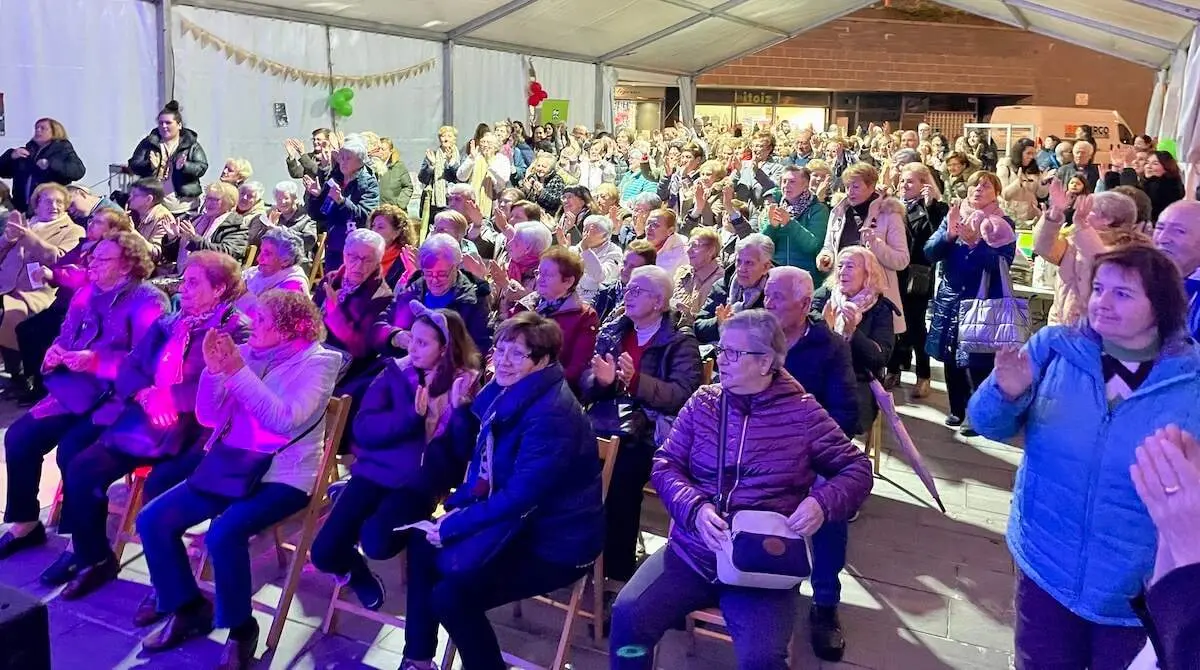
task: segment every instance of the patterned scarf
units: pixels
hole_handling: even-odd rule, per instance
[[[812,204],[814,197],[810,191],[806,190],[793,200],[784,200],[782,207],[788,211],[790,218],[794,219],[802,216]]]
[[[835,284],[823,311],[824,318],[828,326],[836,333],[847,339],[853,335],[854,330],[849,328],[843,312],[848,308],[856,311],[860,318],[875,305],[880,295],[866,286],[853,296],[846,296],[842,291],[839,285]]]
[[[765,273],[756,285],[748,287],[743,287],[740,282],[735,277],[729,293],[728,301],[735,313],[742,311],[757,303],[762,296],[764,291],[767,276]]]
[[[489,164],[489,160],[481,156],[480,159],[474,161],[470,182],[477,196],[477,204],[481,213],[484,218],[490,217],[492,212],[492,194],[489,189],[483,188],[483,183],[488,173]]]
[[[470,485],[470,490],[473,497],[477,499],[484,499],[490,496],[492,489],[492,465],[494,445],[494,438],[491,428],[497,414],[496,407],[507,391],[502,389],[482,416],[475,451],[479,458],[479,464],[475,479]]]
[[[353,293],[355,293],[362,285],[362,283],[351,283],[343,279],[342,284],[337,293],[337,301],[339,305],[345,303]]]
[[[159,360],[155,370],[155,386],[170,386],[181,382],[187,353],[191,345],[193,332],[204,325],[218,313],[223,313],[229,306],[219,303],[207,312],[193,315],[181,312],[172,326],[168,339],[159,355]]]
[[[539,294],[537,298],[535,310],[539,315],[546,317],[550,317],[560,310],[565,303],[574,295],[573,291],[567,293],[558,299],[548,300]]]

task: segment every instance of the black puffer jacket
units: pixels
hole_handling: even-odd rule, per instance
[[[52,140],[40,148],[31,139],[24,147],[29,153],[29,157],[19,158],[14,156],[15,149],[9,149],[0,156],[0,177],[12,179],[12,200],[16,210],[28,213],[32,207],[30,199],[34,190],[43,183],[58,183],[64,186],[83,178],[86,169],[68,139]],[[44,168],[38,165],[41,160],[47,161]]]
[[[208,161],[204,150],[198,141],[198,134],[189,128],[183,128],[180,132],[179,143],[171,157],[172,170],[171,179],[174,192],[181,198],[194,198],[200,196],[202,192],[200,180],[208,170]],[[150,155],[159,153],[162,142],[157,130],[153,130],[138,144],[128,162],[130,170],[140,177],[157,177],[156,170]],[[185,158],[184,166],[178,170],[174,167],[181,156]]]

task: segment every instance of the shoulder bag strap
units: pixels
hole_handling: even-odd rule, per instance
[[[726,391],[721,388],[721,397],[719,403],[719,426],[717,447],[718,455],[717,482],[717,492],[714,500],[718,514],[724,515],[729,507],[724,490],[724,480],[726,461],[727,415],[728,408]]]

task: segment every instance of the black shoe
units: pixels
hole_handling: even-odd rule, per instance
[[[14,376],[10,381],[9,385],[0,392],[0,399],[16,401],[32,392],[32,383],[27,377],[21,376]]]
[[[252,666],[259,639],[259,629],[257,623],[252,617],[247,624],[231,630],[216,670],[247,670]]]
[[[840,624],[836,607],[813,605],[810,611],[811,642],[814,653],[821,660],[832,662],[840,662],[844,656],[845,646],[845,639]]]
[[[18,406],[24,408],[32,407],[48,395],[48,391],[40,384],[34,384],[27,393],[21,394],[16,401]]]
[[[900,386],[901,382],[901,375],[898,373],[890,373],[885,376],[882,386],[887,390],[891,390]]]
[[[377,611],[382,607],[386,598],[386,587],[378,575],[372,572],[367,572],[367,576],[357,579],[352,577],[349,581],[349,585],[354,592],[361,605],[368,610]]]
[[[964,418],[951,414],[946,417],[944,424],[950,427],[956,427],[961,426]]]
[[[62,599],[69,601],[83,598],[111,581],[115,581],[120,570],[120,566],[115,556],[111,555],[100,562],[80,569],[77,574],[66,586],[61,594]]]
[[[55,587],[68,583],[75,577],[79,569],[72,551],[64,551],[54,562],[41,573],[39,580],[44,586]]]
[[[45,544],[47,540],[46,530],[43,524],[39,523],[36,527],[24,536],[15,536],[10,530],[0,537],[0,560],[8,558],[20,551]]]
[[[206,597],[197,602],[195,607],[185,607],[167,617],[166,623],[143,640],[143,650],[149,653],[163,652],[176,648],[189,639],[208,635],[213,629],[213,605]]]
[[[980,435],[969,423],[964,423],[961,427],[959,431],[960,435],[967,438],[976,437]]]
[[[135,626],[140,627],[145,627],[153,624],[163,619],[166,615],[158,610],[156,592],[152,589],[142,600],[137,607],[133,621]]]

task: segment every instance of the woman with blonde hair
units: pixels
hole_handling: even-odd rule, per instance
[[[75,151],[62,124],[53,118],[42,118],[35,122],[33,137],[23,146],[12,148],[0,155],[0,177],[12,179],[12,197],[15,210],[28,214],[34,206],[32,195],[39,186],[46,183],[55,183],[66,185],[82,178],[85,173],[85,168]]]
[[[491,216],[493,200],[498,199],[502,191],[508,185],[512,172],[512,164],[503,154],[499,153],[500,145],[496,135],[486,131],[477,142],[472,143],[469,155],[463,159],[457,170],[457,181],[470,184],[475,190],[480,211],[485,218]]]
[[[892,359],[889,363],[885,386],[891,388],[899,385],[901,368],[907,369],[915,354],[917,383],[911,395],[915,398],[925,397],[929,394],[931,375],[929,357],[925,350],[927,331],[925,316],[933,291],[933,263],[925,256],[924,247],[949,211],[948,205],[942,201],[942,196],[932,172],[927,166],[919,163],[911,163],[901,167],[898,196],[904,204],[909,253],[909,265],[897,274],[901,304],[905,317],[906,330],[899,338]]]
[[[35,188],[32,195],[33,217],[28,221],[18,212],[9,213],[0,244],[0,302],[2,309],[0,320],[0,353],[17,389],[26,388],[28,382],[23,373],[15,328],[26,319],[48,308],[54,300],[55,290],[37,273],[29,272],[29,265],[51,267],[85,237],[85,230],[70,219],[67,213],[68,191],[60,184],[48,183]]]
[[[235,212],[238,200],[238,189],[227,182],[218,182],[209,186],[205,193],[203,212],[193,221],[183,220],[179,222],[180,249],[176,265],[180,270],[184,267],[190,254],[202,250],[209,250],[224,253],[232,257],[240,263],[245,257],[249,236],[249,225],[246,219]]]
[[[438,148],[426,150],[417,179],[423,186],[420,206],[421,216],[421,229],[415,232],[415,238],[418,242],[424,239],[429,225],[435,215],[447,207],[447,185],[459,182],[457,174],[461,161],[461,156],[457,147],[457,130],[452,126],[441,126],[438,131]]]
[[[843,249],[838,253],[834,270],[813,296],[813,314],[823,319],[833,332],[848,341],[857,383],[857,394],[859,407],[858,434],[866,433],[875,417],[878,408],[869,384],[872,380],[881,377],[892,353],[895,340],[892,318],[900,311],[886,294],[888,285],[886,271],[868,247],[853,245]]]
[[[229,158],[225,163],[219,178],[220,181],[238,187],[245,183],[253,174],[253,169],[251,164],[248,159],[242,158]]]

